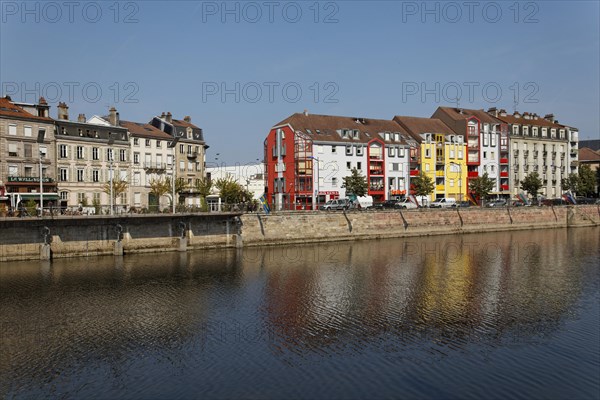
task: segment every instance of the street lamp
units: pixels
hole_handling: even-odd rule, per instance
[[[168,143],[167,147],[172,149],[172,211],[174,215],[176,213],[175,196],[176,195],[175,190],[176,169],[175,150],[177,144],[180,139],[179,137],[174,137],[174,139],[169,143]]]
[[[450,165],[456,166],[458,167],[459,177],[459,202],[462,202],[462,165],[454,162],[449,162]]]
[[[44,142],[45,134],[45,129],[38,129],[38,135],[37,142],[39,145],[39,166],[40,192],[39,196],[40,206],[40,217],[43,217],[43,192],[42,161],[43,154],[41,144],[45,143]]]
[[[314,210],[318,209],[314,206],[318,206],[318,195],[320,186],[319,177],[319,159],[313,156],[310,156],[307,158],[317,161],[316,176],[317,187],[315,188],[313,184],[312,206],[313,210]],[[314,181],[315,173],[314,162],[313,164],[313,182],[314,183]],[[316,197],[317,202],[316,204],[315,199]]]
[[[110,209],[109,213],[111,216],[114,215],[113,204],[113,159],[114,159],[113,155],[113,151],[112,147],[109,147],[108,150],[109,172],[109,182],[110,188],[109,192],[110,200],[109,205],[110,203]],[[112,146],[115,140],[112,132],[108,132],[108,146]]]

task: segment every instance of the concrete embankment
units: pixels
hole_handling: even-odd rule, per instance
[[[600,226],[600,206],[596,205],[578,206],[482,209],[478,208],[398,211],[336,212],[305,212],[261,214],[218,213],[163,215],[138,215],[107,217],[64,217],[37,219],[20,219],[8,218],[0,221],[0,261],[45,259],[99,255],[125,255],[143,252],[184,251],[197,249],[271,245],[418,236],[548,228],[571,228],[583,226]]]

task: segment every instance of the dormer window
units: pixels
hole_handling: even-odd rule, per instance
[[[518,125],[513,125],[513,130],[512,128],[513,135],[518,135],[519,133],[519,129]]]
[[[306,132],[310,135],[312,135],[312,133],[310,129],[306,129]]]
[[[529,135],[528,128],[527,126],[523,126],[522,131],[523,129],[523,136],[527,136]]]
[[[80,137],[83,136],[82,130],[80,127],[78,130],[78,134]],[[65,134],[65,131],[63,127],[63,134]]]
[[[355,139],[359,139],[359,132],[358,130],[354,130],[353,134],[353,138]]]
[[[396,141],[400,141],[400,135],[399,133],[395,133],[394,136],[394,140]]]
[[[318,129],[316,129],[316,132],[318,135],[321,134],[320,130]]]
[[[387,131],[384,135],[384,137],[385,141],[389,141],[390,139],[390,133],[388,132]]]

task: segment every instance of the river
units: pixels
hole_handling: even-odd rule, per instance
[[[600,229],[578,228],[333,243],[314,245],[68,259],[49,261],[0,263],[0,397],[9,398],[343,398],[480,398],[599,399],[600,391]]]

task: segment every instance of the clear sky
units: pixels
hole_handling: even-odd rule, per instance
[[[177,119],[187,115],[202,128],[209,147],[206,162],[247,163],[263,157],[263,141],[272,126],[293,113],[307,109],[310,113],[391,119],[395,115],[431,116],[438,105],[454,105],[460,89],[460,106],[467,108],[500,107],[512,112],[517,99],[517,110],[542,114],[553,113],[559,122],[580,128],[580,138],[598,138],[600,130],[600,9],[598,1],[462,1],[452,2],[370,1],[255,1],[171,1],[25,2],[1,1],[0,76],[2,96],[9,93],[14,100],[33,102],[42,94],[49,100],[55,118],[57,101],[67,101],[72,120],[80,113],[106,115],[109,106],[116,105],[122,119],[142,122],[169,110]]]

